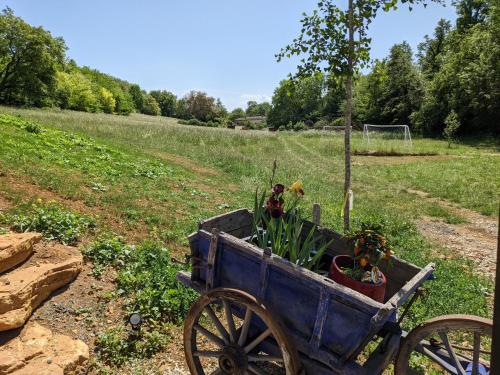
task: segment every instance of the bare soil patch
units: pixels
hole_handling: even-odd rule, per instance
[[[434,242],[450,250],[449,256],[460,257],[464,257],[472,260],[476,267],[477,272],[490,276],[494,278],[496,267],[497,237],[498,235],[498,218],[485,216],[474,211],[459,207],[446,200],[438,198],[432,197],[426,192],[411,189],[407,189],[408,192],[439,205],[456,215],[466,219],[468,223],[456,224],[450,224],[434,218],[424,217],[417,221],[417,225],[420,231]],[[447,255],[441,255],[446,258]]]

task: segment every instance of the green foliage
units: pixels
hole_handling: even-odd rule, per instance
[[[116,106],[116,101],[110,91],[103,87],[101,87],[99,93],[99,98],[100,106],[104,113],[109,113],[109,114],[113,113]]]
[[[19,105],[41,106],[50,104],[56,80],[55,75],[59,66],[63,63],[66,47],[62,38],[55,38],[47,31],[40,27],[32,27],[14,14],[10,8],[5,8],[0,16],[0,103]]]
[[[21,232],[35,231],[43,233],[44,237],[49,240],[56,240],[67,245],[74,245],[87,230],[95,227],[94,219],[69,211],[62,206],[54,202],[43,202],[39,200],[27,207],[23,207],[19,210],[7,216],[7,220],[14,231]]]
[[[78,72],[73,72],[69,73],[60,71],[56,73],[57,84],[56,87],[56,98],[57,104],[62,108],[90,112],[95,112],[98,108],[99,104],[97,99],[93,92],[91,82],[82,74]]]
[[[219,100],[209,96],[205,92],[197,91],[192,91],[183,98],[177,102],[176,114],[179,118],[186,119],[194,118],[203,122],[208,122],[218,117],[224,117],[227,112]]]
[[[443,134],[444,138],[448,141],[448,147],[450,147],[451,143],[456,141],[456,135],[458,130],[460,126],[460,122],[458,116],[456,112],[452,110],[445,119],[444,123],[445,125],[445,129],[444,127]]]
[[[342,89],[335,85],[321,73],[317,73],[310,77],[298,78],[295,80],[283,80],[275,91],[272,100],[272,107],[267,118],[267,122],[273,127],[278,128],[291,122],[292,124],[302,121],[317,121],[322,115],[333,114],[339,112],[343,94]]]
[[[90,244],[82,249],[82,252],[85,258],[93,262],[93,272],[95,276],[100,277],[107,266],[112,266],[118,268],[123,267],[127,258],[130,254],[132,248],[125,243],[123,238],[119,236],[109,235],[107,236],[103,236],[94,241]]]
[[[158,116],[161,114],[161,110],[157,102],[153,96],[151,95],[146,95],[143,106],[142,111],[142,113],[149,115]]]
[[[144,329],[139,332],[128,331],[124,326],[117,326],[109,329],[96,337],[95,346],[95,353],[99,361],[109,365],[122,366],[131,358],[148,358],[163,348],[167,344],[169,337],[156,328],[150,328]]]
[[[245,111],[241,108],[235,108],[229,115],[229,119],[230,121],[234,121],[237,119],[241,118],[246,117],[246,115]]]
[[[169,321],[175,323],[181,322],[195,297],[196,293],[191,289],[185,287],[176,280],[176,273],[184,268],[172,262],[169,251],[160,244],[152,241],[145,241],[133,249],[130,253],[125,264],[120,270],[117,281],[119,294],[125,296],[125,308],[131,312],[137,312],[150,321]]]
[[[160,108],[162,116],[173,117],[175,114],[175,110],[177,102],[177,97],[172,93],[168,91],[159,90],[155,90],[150,92],[150,94],[157,102]]]
[[[271,109],[271,104],[267,102],[258,103],[255,101],[249,101],[247,104],[246,115],[249,116],[267,116]]]
[[[131,95],[133,103],[134,103],[135,111],[138,112],[142,112],[145,104],[145,95],[141,89],[138,84],[131,84],[129,88],[129,94]]]
[[[209,121],[207,122],[201,121],[195,118],[188,120],[179,120],[178,122],[179,124],[188,125],[198,126],[207,127],[218,127],[220,124],[217,122],[213,121]]]

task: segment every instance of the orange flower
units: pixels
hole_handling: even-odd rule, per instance
[[[359,263],[361,267],[365,267],[368,263],[367,259],[365,258],[361,258],[359,261]]]

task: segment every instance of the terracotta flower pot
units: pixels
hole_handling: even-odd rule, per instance
[[[387,281],[385,275],[381,272],[382,283],[378,285],[362,282],[351,278],[344,273],[341,268],[349,267],[353,267],[353,258],[347,255],[338,255],[333,258],[330,268],[329,277],[336,282],[359,292],[379,302],[384,303],[385,291]]]

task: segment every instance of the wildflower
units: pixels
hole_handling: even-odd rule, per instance
[[[283,206],[284,202],[283,198],[278,198],[273,194],[267,201],[267,202],[266,206],[267,210],[273,218],[278,218],[284,215],[284,208]]]
[[[359,263],[361,267],[365,267],[368,263],[368,260],[365,258],[361,258],[359,261]]]
[[[273,186],[272,190],[272,194],[276,196],[283,194],[285,187],[285,186],[281,184],[277,184]]]
[[[290,186],[289,190],[293,192],[298,195],[303,196],[304,194],[303,186],[301,181],[296,181]]]
[[[35,201],[40,204],[42,203],[42,199],[40,198],[39,198]]]

